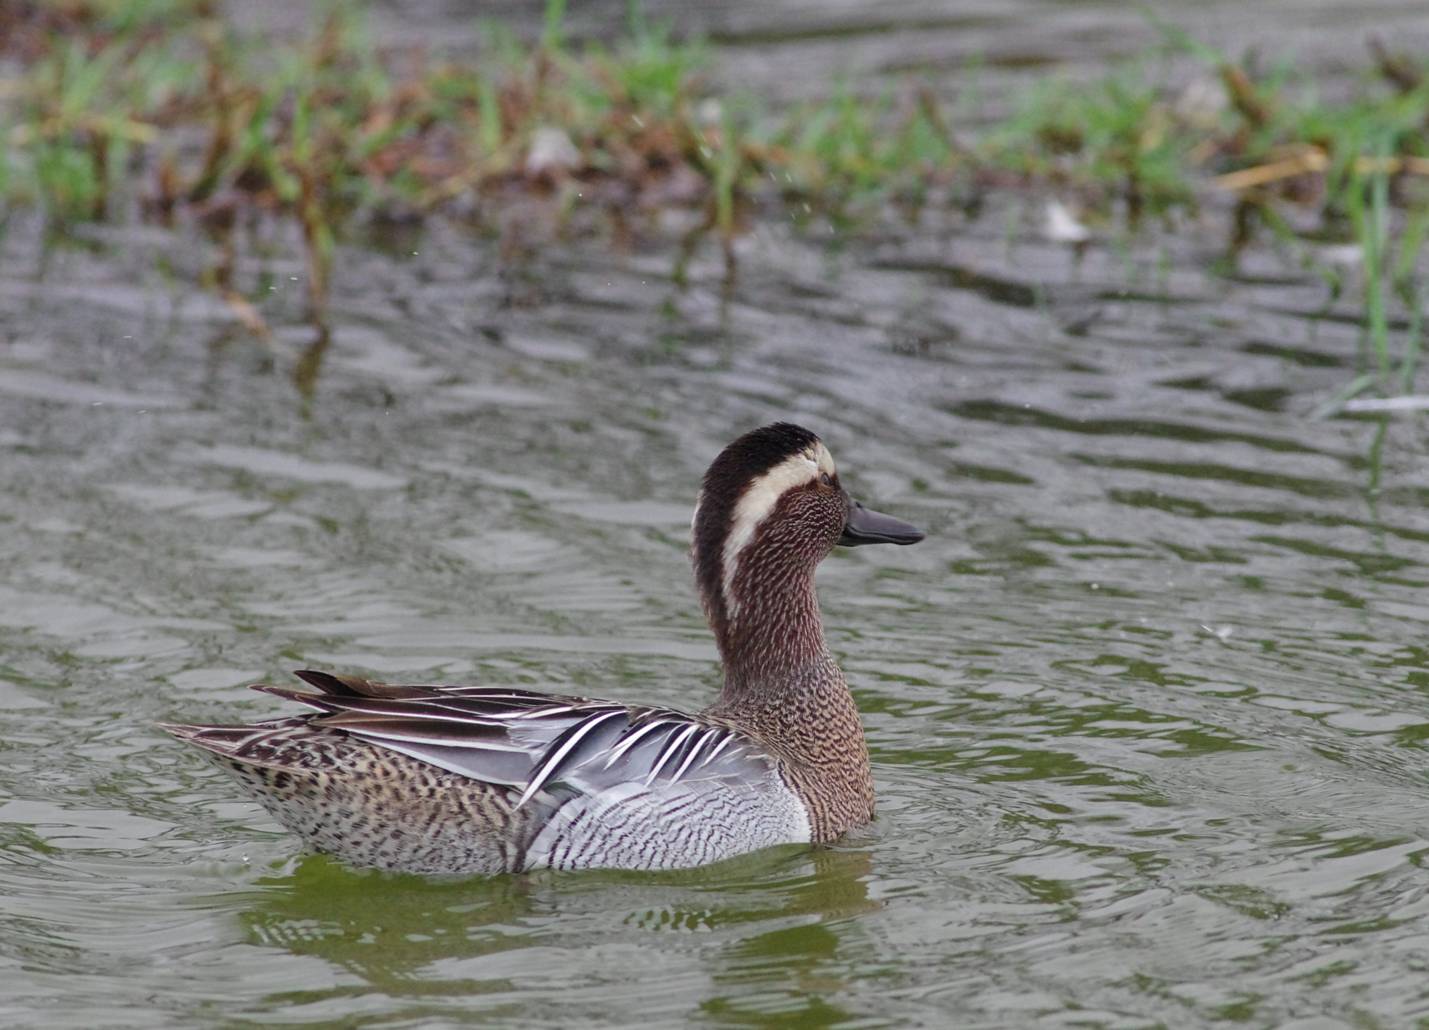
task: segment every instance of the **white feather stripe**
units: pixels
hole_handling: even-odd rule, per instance
[[[331,708],[331,714],[354,713],[358,715],[439,722],[473,726],[485,726],[495,729],[504,727],[507,720],[487,714],[460,714],[447,709],[439,709],[416,704],[400,707],[357,705],[344,705]]]
[[[701,767],[710,763],[727,747],[733,742],[735,738],[732,731],[701,763]]]
[[[520,808],[537,792],[568,754],[592,731],[600,724],[623,713],[617,709],[589,719],[575,730],[564,744],[551,755],[547,757],[533,773],[530,781],[520,797],[515,807]]]
[[[691,724],[666,744],[664,749],[657,761],[645,778],[644,782],[646,786],[650,785],[664,766],[679,749],[685,740],[700,728],[697,724]]]
[[[358,727],[343,726],[343,732],[381,743],[396,742],[404,742],[462,749],[526,754],[530,754],[530,749],[525,746],[479,740],[453,740],[439,736],[425,735],[415,730],[407,732],[393,731],[375,731]]]
[[[671,781],[675,782],[680,780],[683,775],[688,769],[702,748],[715,736],[722,732],[728,732],[722,727],[713,727],[698,738],[691,747],[688,755],[676,771],[672,774]]]
[[[556,699],[549,695],[487,687],[465,686],[438,686],[421,689],[432,691],[431,700],[446,699],[481,701],[505,701],[522,702],[528,707],[534,705],[546,706],[556,703]]]
[[[672,720],[656,720],[638,730],[623,741],[613,750],[602,768],[607,770],[641,739],[653,731],[663,726],[674,724]]]
[[[506,713],[552,707],[557,703],[548,698],[538,702],[532,702],[528,699],[512,695],[500,697],[466,697],[460,698],[440,696],[421,700],[422,703],[457,713]]]
[[[577,706],[569,704],[544,708],[538,708],[513,714],[499,713],[494,713],[489,717],[510,720],[523,720],[569,713],[576,710]]]
[[[329,696],[309,692],[305,694],[294,691],[291,696],[284,696],[284,699],[291,700],[306,707],[322,712],[328,712],[333,711],[329,705],[320,703],[318,699],[326,700]],[[311,698],[316,700],[309,700],[305,698]]]

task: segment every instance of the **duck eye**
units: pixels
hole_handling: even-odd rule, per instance
[[[832,477],[826,472],[821,473],[821,481],[824,486],[832,486]]]

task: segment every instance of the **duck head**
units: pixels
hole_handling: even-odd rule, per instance
[[[693,522],[692,557],[701,602],[728,663],[739,630],[778,618],[788,621],[810,604],[817,631],[817,604],[812,585],[814,569],[836,547],[874,543],[913,544],[924,538],[910,523],[867,509],[849,497],[842,486],[832,456],[817,435],[800,426],[780,422],[751,431],[728,445],[716,458],[705,475]]]

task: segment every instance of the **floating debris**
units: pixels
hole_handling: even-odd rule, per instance
[[[1394,412],[1405,412],[1429,410],[1429,396],[1421,395],[1403,395],[1383,398],[1354,398],[1344,402],[1341,411],[1353,413]]]
[[[527,175],[534,177],[558,178],[582,166],[584,158],[565,130],[558,127],[542,126],[534,131],[524,165]]]
[[[1066,205],[1056,199],[1046,204],[1043,231],[1045,238],[1051,242],[1081,245],[1091,240],[1093,235],[1090,229],[1077,219]]]

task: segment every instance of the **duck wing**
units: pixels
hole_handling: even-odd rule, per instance
[[[668,708],[624,705],[605,701],[503,688],[382,684],[310,670],[295,673],[318,693],[265,684],[255,688],[311,707],[318,713],[305,719],[311,727],[341,731],[472,779],[519,788],[518,807],[536,797],[547,800],[552,793],[596,794],[621,784],[693,786],[718,781],[748,784],[768,778],[772,759],[751,739],[730,726]]]

